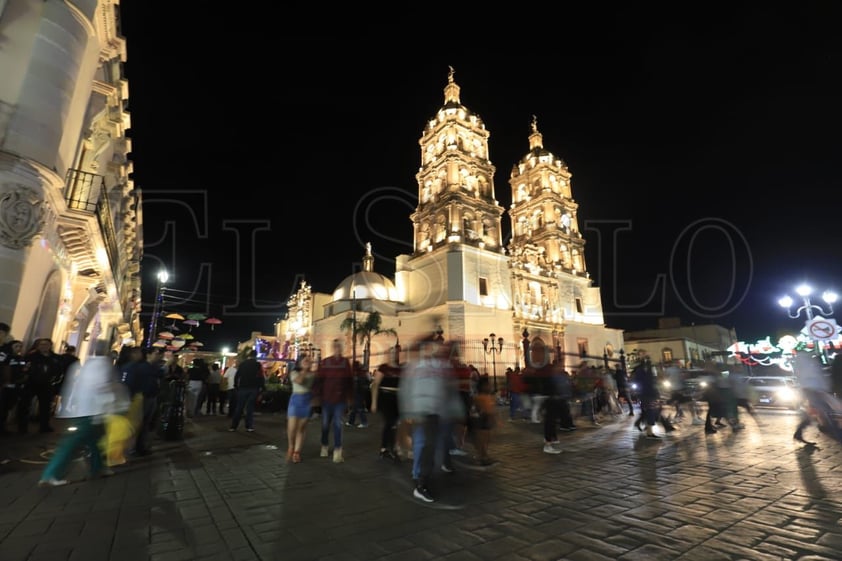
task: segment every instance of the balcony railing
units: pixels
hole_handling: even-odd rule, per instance
[[[100,229],[115,281],[119,287],[122,280],[118,274],[119,267],[117,238],[112,215],[105,192],[104,176],[90,173],[75,169],[70,169],[67,174],[64,192],[64,197],[68,208],[90,213],[95,213]]]

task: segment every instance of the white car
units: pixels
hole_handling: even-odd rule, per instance
[[[771,407],[797,409],[802,402],[803,398],[797,378],[793,376],[750,376],[747,381],[754,395],[753,404],[759,407]]]

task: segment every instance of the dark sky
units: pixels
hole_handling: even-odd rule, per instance
[[[777,306],[777,298],[802,281],[842,291],[839,222],[842,169],[842,52],[836,27],[842,11],[836,3],[809,3],[732,12],[660,17],[636,6],[620,11],[600,6],[600,14],[568,13],[557,28],[498,37],[475,29],[419,49],[421,31],[407,31],[403,38],[361,33],[365,39],[315,34],[296,24],[283,31],[251,11],[199,13],[191,3],[170,3],[164,16],[148,2],[122,0],[122,30],[127,41],[134,184],[144,192],[144,307],[150,311],[159,265],[176,275],[170,285],[191,301],[169,306],[178,311],[205,310],[226,322],[211,333],[201,327],[206,345],[229,345],[247,339],[251,330],[269,331],[302,277],[320,292],[331,292],[360,262],[365,241],[373,244],[376,271],[393,276],[395,255],[411,251],[412,229],[409,217],[417,202],[418,138],[441,104],[449,65],[453,65],[463,104],[482,118],[489,132],[497,199],[506,210],[510,204],[509,170],[528,150],[529,123],[535,114],[547,148],[568,162],[591,276],[601,289],[607,325],[625,329],[654,327],[659,316],[679,316],[685,324],[715,323],[736,328],[739,339],[750,341],[803,326]],[[503,220],[505,239],[511,230],[507,212]]]

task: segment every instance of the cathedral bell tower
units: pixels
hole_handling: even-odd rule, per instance
[[[571,197],[571,175],[565,162],[544,148],[542,135],[538,130],[537,119],[533,116],[529,138],[529,151],[512,170],[509,182],[512,190],[512,202],[510,213],[512,224],[512,237],[509,247],[513,277],[514,316],[522,320],[558,324],[578,316],[579,321],[585,321],[585,294],[590,283],[584,260],[584,240],[579,230],[577,215],[578,206]]]
[[[422,165],[416,175],[418,186],[418,206],[410,216],[413,226],[413,252],[396,260],[396,282],[405,294],[404,305],[407,310],[424,310],[423,315],[447,319],[442,326],[448,337],[479,340],[491,332],[502,334],[508,341],[511,330],[511,297],[508,258],[502,243],[501,221],[504,210],[495,198],[494,179],[495,168],[489,158],[489,133],[480,117],[469,110],[460,102],[460,87],[454,82],[454,72],[451,67],[444,91],[444,104],[427,123],[419,141]]]
[[[481,119],[460,103],[460,87],[454,82],[454,71],[451,66],[444,92],[444,104],[427,124],[420,140],[422,166],[416,175],[418,186],[418,207],[411,217],[414,233],[414,255],[433,251],[452,243],[467,244],[499,253],[503,252],[501,232],[501,217],[504,211],[495,198],[493,179],[495,168],[489,159],[488,141],[489,133]]]

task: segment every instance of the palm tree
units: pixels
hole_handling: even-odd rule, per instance
[[[396,330],[392,328],[381,329],[382,319],[380,312],[374,311],[369,313],[365,320],[361,322],[357,321],[355,315],[345,318],[340,325],[340,330],[345,331],[352,330],[352,337],[364,344],[364,354],[363,367],[367,373],[369,366],[370,350],[371,338],[376,335],[385,334],[389,334],[397,336]]]

